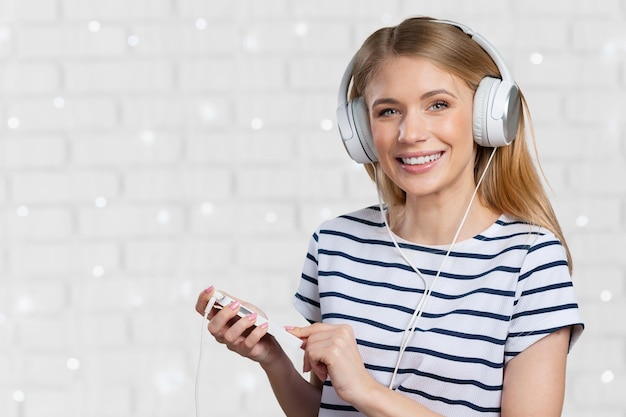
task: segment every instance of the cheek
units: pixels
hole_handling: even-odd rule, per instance
[[[394,131],[388,126],[380,124],[374,123],[371,127],[372,138],[374,146],[377,150],[387,148],[391,143],[394,139]]]
[[[473,136],[473,119],[471,115],[454,119],[441,126],[440,132],[450,138],[455,138],[455,142],[458,144],[466,144],[469,146],[473,145],[474,141]]]

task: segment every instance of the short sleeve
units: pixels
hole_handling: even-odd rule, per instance
[[[293,299],[293,304],[297,311],[310,323],[320,322],[322,318],[320,308],[320,301],[318,283],[318,250],[319,232],[315,232],[311,238],[303,267],[299,285]]]
[[[565,251],[560,241],[552,233],[545,233],[540,236],[530,247],[521,268],[516,293],[515,302],[505,349],[505,358],[506,362],[517,355],[542,338],[562,328],[572,326],[572,332],[570,342],[570,349],[580,336],[584,327],[580,314],[573,287]]]

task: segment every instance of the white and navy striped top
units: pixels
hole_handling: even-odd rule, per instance
[[[505,363],[536,341],[560,328],[574,324],[571,345],[579,337],[583,327],[574,293],[564,250],[557,238],[547,230],[520,222],[504,215],[484,232],[470,239],[456,243],[447,259],[402,360],[394,389],[444,416],[499,416]],[[396,362],[402,335],[424,291],[424,283],[400,255],[389,237],[378,207],[371,207],[324,222],[312,237],[294,303],[299,312],[310,322],[347,323],[353,327],[364,365],[377,381],[388,387]],[[430,285],[441,265],[448,248],[417,245],[396,237],[404,253],[421,272]],[[338,398],[329,379],[324,384],[319,417],[360,416],[359,412]]]

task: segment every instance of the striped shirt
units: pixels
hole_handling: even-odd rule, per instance
[[[574,325],[571,344],[579,337],[583,327],[576,302],[564,249],[558,239],[550,231],[503,216],[481,234],[455,244],[445,262],[402,359],[393,389],[445,416],[500,416],[504,366],[508,361],[543,337],[563,327]],[[366,369],[380,383],[388,387],[398,357],[402,336],[425,290],[424,282],[400,255],[389,236],[378,207],[371,207],[324,222],[311,239],[299,286],[294,298],[294,306],[308,321],[351,325]],[[419,246],[396,236],[404,254],[419,270],[430,286],[442,265],[448,246]],[[333,389],[331,380],[324,381],[319,417],[362,416],[355,408],[341,400]]]

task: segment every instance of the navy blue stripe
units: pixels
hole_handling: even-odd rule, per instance
[[[509,246],[496,253],[490,254],[475,253],[451,251],[449,256],[453,258],[486,260],[490,260],[512,251],[522,251],[527,252],[530,246],[526,244],[522,244],[516,245]],[[443,255],[444,257],[448,250],[443,250],[419,246],[411,244],[399,243],[399,246],[404,249],[414,250],[429,253]]]
[[[307,252],[306,258],[311,261],[318,265],[318,261],[313,254]]]
[[[359,323],[367,324],[373,327],[395,333],[399,333],[404,331],[404,328],[395,327],[376,321],[353,315],[337,313],[324,313],[322,316],[322,320],[336,319],[349,321]],[[422,313],[422,317],[429,318],[439,318],[454,314],[493,318],[497,320],[508,320],[508,317],[482,311],[464,310],[455,310],[448,313],[440,314],[432,314],[424,312]],[[498,339],[486,337],[488,336],[473,335],[471,338],[468,333],[467,337],[472,339],[488,341],[500,345],[504,343]],[[448,333],[443,333],[443,330],[434,332],[450,336],[463,337],[463,333],[456,333],[452,332]],[[407,311],[407,313],[412,313],[412,311]],[[416,330],[421,331],[418,327]]]
[[[549,241],[539,243],[539,244],[534,245],[529,249],[529,253],[539,250],[543,248],[556,245],[558,246],[562,246],[561,242],[558,240],[554,239]]]
[[[448,312],[436,314],[434,313],[423,312],[422,316],[426,318],[442,318],[454,314],[471,316],[476,317],[480,317],[493,319],[501,321],[509,321],[510,316],[494,313],[487,311],[464,309],[456,309]],[[323,293],[324,295],[320,294],[320,297],[324,296],[325,297],[334,296],[365,305],[378,305],[376,304],[367,302],[338,293]],[[411,314],[413,313],[414,309],[404,308],[400,306],[396,308],[392,305],[387,305],[388,307]],[[329,314],[322,317],[329,318],[337,318],[344,315],[333,315]],[[353,321],[359,321],[359,317],[355,317]],[[346,319],[353,316],[345,315]],[[377,304],[382,306],[385,304]],[[434,292],[430,295],[433,296]]]
[[[459,332],[437,328],[433,328],[428,331],[431,332],[448,336],[459,338],[465,340],[478,340],[488,342],[497,345],[501,346],[505,344],[506,340],[488,336],[483,334],[474,334]]]
[[[369,245],[385,246],[390,247],[394,247],[393,242],[384,240],[376,239],[367,239],[360,237],[354,235],[350,233],[341,232],[337,230],[328,229],[319,230],[321,235],[326,235],[340,237],[347,239],[353,242],[362,243]],[[426,250],[429,248],[424,248],[420,246],[411,246],[420,250]],[[438,250],[434,252],[439,254],[445,255],[446,251]]]
[[[511,298],[515,296],[515,292],[513,291],[500,290],[492,288],[479,288],[469,292],[455,295],[438,293],[434,291],[430,294],[434,296],[437,295],[437,298],[451,300],[461,299],[468,296],[476,294],[485,294],[494,295]]]
[[[497,219],[495,223],[501,226],[520,225],[531,225],[530,223],[520,220],[516,220],[508,222],[501,219]]]
[[[499,391],[502,389],[502,385],[488,385],[476,380],[467,380],[450,378],[441,376],[441,375],[423,372],[412,368],[410,369],[399,369],[398,374],[406,375],[407,374],[414,375],[426,378],[458,385],[472,385],[486,391]],[[384,372],[392,374],[394,370],[393,368],[367,364],[366,368],[373,371]]]
[[[449,256],[452,257],[456,257],[466,259],[491,260],[496,258],[502,255],[512,251],[522,251],[527,252],[530,246],[525,244],[521,245],[515,245],[509,246],[499,252],[492,254],[470,253],[455,252],[451,252]]]
[[[559,260],[561,261],[550,262],[550,263],[543,264],[531,270],[530,270],[523,274],[522,273],[518,279],[519,283],[520,282],[537,272],[561,266],[566,266],[568,265],[567,261],[563,260]]]
[[[423,348],[411,346],[407,346],[406,352],[418,353],[444,359],[455,362],[479,364],[487,366],[491,368],[498,369],[503,368],[503,363],[492,362],[482,358],[474,358],[445,354],[441,352]],[[388,351],[398,351],[400,347],[375,343],[374,343],[360,339],[357,339],[357,344],[368,347]]]
[[[322,409],[334,410],[338,411],[351,412],[357,412],[359,411],[352,406],[348,405],[344,405],[330,404],[322,402],[319,407]]]
[[[337,277],[341,278],[357,283],[373,287],[379,287],[388,288],[397,291],[408,292],[423,293],[423,290],[417,290],[413,288],[403,287],[385,282],[374,282],[366,280],[352,276],[346,274],[338,271],[319,271],[318,274],[319,277]]]
[[[564,288],[568,287],[572,287],[573,285],[571,281],[567,281],[546,286],[528,290],[522,292],[522,296],[534,294],[552,290]]]
[[[332,276],[339,277],[364,285],[375,287],[382,287],[402,292],[414,293],[420,295],[424,293],[424,289],[418,289],[403,287],[383,282],[373,282],[346,275],[337,271],[329,272],[320,272],[318,276]],[[513,291],[505,291],[486,288],[482,288],[467,293],[454,296],[440,293],[435,291],[431,292],[431,297],[449,300],[452,299],[460,299],[469,295],[480,293],[502,296],[513,298],[515,294]],[[320,294],[320,298],[327,297],[336,297],[362,304],[389,307],[393,308],[394,305],[369,302],[368,300],[359,299],[340,292],[324,292]],[[415,310],[398,306],[397,310],[411,313]]]
[[[477,294],[485,294],[503,297],[513,298],[515,295],[515,291],[500,290],[492,288],[477,288],[477,289],[464,293],[454,295],[450,294],[441,293],[434,291],[431,294],[433,297],[446,300],[453,300],[462,299],[469,296]],[[411,288],[401,287],[393,285],[383,285],[379,282],[373,282],[349,276],[336,271],[331,272],[325,272],[322,276],[336,276],[365,285],[371,286],[392,288],[399,291],[412,293],[423,294],[424,290],[420,289],[418,290]],[[348,300],[365,304],[369,304],[369,301],[351,297],[339,292],[327,292],[320,294],[320,297],[332,296],[346,299]],[[375,302],[373,305],[377,305]]]
[[[320,403],[320,408],[332,410],[343,411],[354,412],[358,412],[358,410],[352,406],[347,404],[334,404],[323,402]],[[323,382],[324,387],[332,387],[332,383],[333,382],[328,379]]]
[[[453,274],[446,272],[441,272],[440,276],[444,278],[454,279],[461,280],[470,280],[479,279],[492,273],[497,271],[502,272],[513,274],[518,274],[521,268],[517,267],[512,267],[504,265],[500,265],[495,267],[477,275],[463,275]]]
[[[414,328],[415,331],[423,333],[435,333],[464,340],[479,340],[501,346],[505,344],[505,340],[500,339],[481,334],[474,334],[459,332],[437,328],[425,330],[418,328]],[[400,333],[405,331],[405,329],[394,327],[384,323],[358,316],[336,313],[326,313],[322,315],[322,320],[335,319],[361,323],[369,325],[373,327],[394,333]],[[399,310],[412,314],[413,310],[406,309],[399,306],[387,307]],[[422,317],[427,317],[431,314],[426,313],[422,313]]]
[[[356,303],[364,305],[388,308],[410,314],[413,314],[414,309],[399,305],[384,303],[374,302],[353,297],[347,295],[339,292],[324,292],[320,294],[320,298],[331,297],[339,298]],[[487,311],[463,309],[452,310],[452,311],[440,314],[436,314],[424,312],[422,313],[424,317],[439,318],[452,314],[459,314],[491,318],[503,321],[509,321],[509,316],[492,313]],[[417,293],[423,293],[423,290],[418,290]],[[434,291],[430,296],[435,296]]]
[[[324,250],[320,250],[319,254],[323,255],[340,257],[351,261],[357,263],[377,266],[385,268],[394,268],[412,272],[414,272],[412,268],[406,263],[391,263],[356,257],[340,251]],[[463,280],[470,280],[477,279],[497,271],[517,274],[520,271],[519,267],[512,267],[500,265],[477,275],[461,275],[453,274],[443,271],[440,274],[441,277]],[[418,269],[424,275],[435,276],[437,271],[426,269]]]
[[[343,293],[337,292],[321,292],[320,295],[320,299],[328,297],[334,297],[343,299],[351,302],[360,304],[368,306],[372,306],[386,308],[410,314],[414,313],[414,309],[403,306],[402,305],[377,302],[365,299],[356,298]],[[419,293],[423,293],[424,291],[420,289]]]
[[[408,271],[414,271],[409,265],[402,263],[388,263],[362,258],[355,257],[346,253],[338,251],[324,250],[323,249],[318,252],[323,255],[334,256],[341,257],[352,261],[358,263],[369,265],[379,266],[387,268],[395,268]],[[423,274],[432,275],[437,274],[430,270],[419,269]]]
[[[359,237],[349,233],[328,229],[320,230],[320,235],[326,235],[344,238],[351,241],[363,244],[373,245],[387,247],[392,247],[394,246],[393,242],[384,240],[374,239],[367,239]],[[526,244],[520,244],[507,247],[499,252],[492,254],[483,254],[460,252],[451,251],[450,257],[487,260],[496,258],[497,257],[508,252],[517,250],[528,251],[530,246]],[[422,252],[430,254],[435,254],[444,256],[448,251],[445,249],[432,248],[408,243],[398,243],[400,248],[410,250]]]
[[[461,405],[483,413],[499,413],[502,409],[499,407],[482,407],[476,404],[472,403],[468,401],[460,400],[454,400],[442,397],[432,395],[420,390],[416,390],[407,388],[400,386],[397,390],[408,393],[418,395],[433,401],[438,401],[443,402],[447,404],[454,405]]]
[[[493,237],[489,237],[479,234],[473,238],[480,241],[489,242],[494,241],[505,240],[516,237],[520,236],[529,235],[539,236],[543,236],[545,234],[538,232],[529,231],[525,232],[522,232],[506,235],[497,236]],[[531,246],[526,245],[527,248]]]
[[[521,317],[541,314],[548,313],[565,310],[570,309],[578,309],[577,303],[570,303],[568,304],[560,305],[547,307],[539,309],[524,311],[513,315],[511,319],[515,319]]]
[[[318,281],[317,279],[303,273],[302,272],[301,277],[302,279],[311,283],[311,284],[318,285]]]
[[[337,319],[367,324],[371,326],[391,332],[395,333],[399,333],[404,331],[404,329],[390,326],[379,322],[364,318],[355,316],[336,313],[326,313],[321,316],[323,321],[330,319]]]
[[[296,293],[294,296],[298,299],[302,301],[319,309],[320,307],[320,303],[316,301],[309,298],[305,297],[299,293]]]
[[[510,316],[503,315],[490,312],[484,311],[465,309],[457,309],[449,312],[438,314],[433,314],[424,312],[421,316],[428,318],[440,318],[445,317],[451,315],[462,315],[478,317],[493,319],[501,321],[509,321]]]
[[[352,221],[370,226],[381,227],[385,227],[384,222],[376,222],[348,215],[343,215],[338,217]]]

